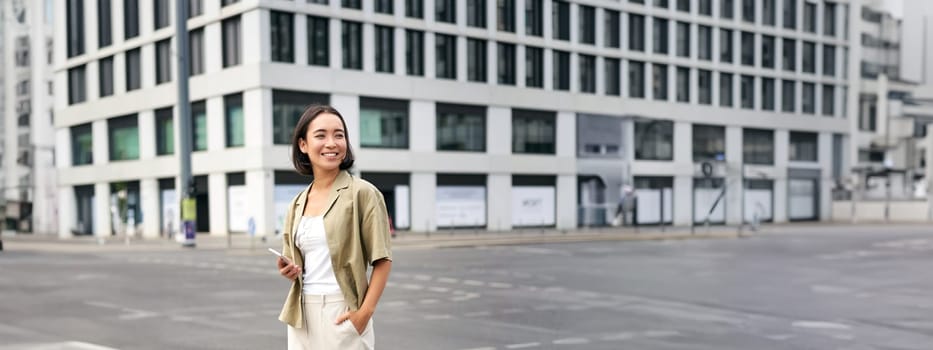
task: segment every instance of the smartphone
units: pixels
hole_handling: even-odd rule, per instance
[[[283,258],[288,264],[291,264],[291,260],[286,257],[281,253],[272,248],[268,248],[268,251],[278,256]]]

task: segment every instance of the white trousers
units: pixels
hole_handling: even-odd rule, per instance
[[[287,325],[287,341],[289,350],[328,350],[333,349],[346,350],[374,350],[374,337],[373,322],[372,318],[361,335],[359,334],[353,324],[348,320],[340,324],[335,324],[336,319],[348,309],[341,294],[325,295],[307,295],[303,296],[303,316],[305,324],[303,328],[295,328]]]

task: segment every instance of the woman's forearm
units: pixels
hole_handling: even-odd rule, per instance
[[[373,271],[371,275],[369,285],[360,310],[372,315],[375,311],[378,302],[385,288],[391,268],[391,260],[383,259],[374,263]]]

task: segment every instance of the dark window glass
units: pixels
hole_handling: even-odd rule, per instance
[[[604,58],[605,94],[608,95],[617,96],[621,94],[620,69],[620,60],[613,58]]]
[[[770,26],[774,26],[776,22],[775,0],[762,0],[762,21],[764,25]]]
[[[272,93],[273,140],[274,144],[290,144],[293,130],[303,112],[308,105],[316,103],[323,104],[329,104],[329,96],[325,94],[282,90],[273,90]]]
[[[830,85],[823,85],[822,94],[822,114],[825,116],[834,116],[835,97],[834,86]]]
[[[782,80],[782,112],[789,112],[793,113],[795,110],[795,85],[794,81],[788,80]]]
[[[516,12],[514,0],[498,0],[497,5],[497,20],[498,24],[497,26],[498,30],[508,32],[515,32],[515,12]]]
[[[170,39],[165,39],[155,43],[156,81],[156,85],[171,81],[171,62],[172,58],[171,53],[171,44]]]
[[[754,58],[754,34],[749,32],[741,32],[741,61],[742,65],[750,66],[754,66],[755,59]]]
[[[239,2],[239,0],[221,0],[221,6],[224,7],[229,5],[234,4]]]
[[[654,18],[653,23],[654,26],[653,31],[653,51],[656,53],[667,54],[669,50],[668,37],[669,37],[668,30],[668,22],[666,19],[658,18]]]
[[[556,141],[556,113],[547,111],[543,111],[512,109],[512,153],[519,153],[542,154],[554,154]]]
[[[762,78],[761,82],[762,96],[762,110],[773,111],[775,108],[775,92],[774,79],[770,78]]]
[[[409,117],[408,113],[409,101],[364,97],[360,97],[360,133],[361,147],[372,148],[386,148],[407,149],[409,144]]]
[[[644,16],[641,15],[629,14],[629,49],[632,51],[644,51],[645,41],[644,34],[645,36],[644,20]]]
[[[461,151],[484,152],[486,148],[486,107],[438,103],[436,107],[437,141],[437,149],[444,151]]]
[[[676,100],[679,102],[690,102],[690,69],[683,67],[676,67]]]
[[[699,59],[708,61],[712,60],[712,28],[708,26],[702,25],[698,25],[698,55]]]
[[[113,56],[109,56],[98,61],[99,79],[99,96],[102,97],[109,96],[114,94],[114,69],[113,65],[114,63]]]
[[[271,31],[270,29],[271,45],[271,60],[275,62],[283,62],[294,63],[294,35],[293,14],[291,13],[276,11],[270,11]]]
[[[169,4],[168,0],[153,0],[154,28],[157,30],[166,27],[170,24],[170,17]]]
[[[84,45],[84,5],[83,0],[66,0],[67,24],[67,57],[73,57],[83,54],[85,50]]]
[[[815,105],[816,104],[815,97],[816,99],[815,86],[813,83],[808,83],[804,82],[802,85],[802,113],[813,114],[817,111]]]
[[[693,158],[694,162],[700,162],[714,160],[720,161],[725,160],[725,128],[720,126],[705,125],[699,124],[694,124],[692,128],[693,134]]]
[[[204,73],[204,31],[203,27],[189,32],[189,75],[194,76]]]
[[[729,63],[733,62],[734,53],[733,52],[733,35],[731,30],[724,29],[720,29],[720,53],[719,57],[721,62],[725,63]]]
[[[106,47],[112,45],[112,11],[111,0],[97,0],[98,30],[98,43],[100,48]],[[69,18],[69,34],[72,29],[70,16]],[[81,20],[83,23],[83,18]],[[70,5],[69,10],[70,12]]]
[[[653,98],[656,100],[668,100],[668,66],[663,64],[652,64],[652,88]]]
[[[782,66],[783,70],[788,71],[795,71],[796,67],[796,55],[795,51],[796,47],[796,42],[792,39],[783,39],[782,62]]]
[[[76,166],[81,165],[88,165],[93,163],[93,140],[92,127],[90,123],[81,125],[70,127],[71,135],[72,161],[72,165]]]
[[[362,0],[341,0],[341,5],[343,8],[356,9],[362,9]]]
[[[676,9],[679,11],[686,12],[690,12],[690,4],[691,0],[676,0]]]
[[[543,88],[544,84],[544,77],[543,58],[544,56],[543,49],[534,47],[525,47],[525,73],[526,81],[525,83],[526,87],[530,87]]]
[[[621,43],[620,38],[620,14],[618,11],[610,10],[605,10],[604,13],[605,30],[604,41],[604,46],[611,48],[619,48]]]
[[[139,159],[139,140],[138,119],[135,113],[130,115],[108,119],[107,121],[109,141],[109,160],[113,161],[132,160]]]
[[[504,85],[516,85],[516,57],[515,46],[514,44],[498,43],[497,53],[498,57],[498,62],[497,66],[498,72],[498,83]]]
[[[329,57],[330,53],[329,46],[329,21],[327,18],[314,16],[307,16],[307,34],[309,55],[308,53],[309,64],[320,66],[329,66]]]
[[[645,98],[645,81],[644,63],[637,61],[629,61],[629,96],[635,98]]]
[[[531,36],[543,36],[543,0],[525,0],[525,34]]]
[[[406,66],[407,74],[414,76],[424,76],[424,32],[406,29]]]
[[[740,87],[741,103],[741,107],[745,109],[754,109],[754,77],[752,76],[742,75],[740,79]]]
[[[580,78],[580,92],[589,93],[596,93],[596,56],[584,55],[578,55],[579,60]]]
[[[126,86],[127,92],[141,88],[141,63],[140,61],[141,57],[139,47],[125,52],[126,76]]]
[[[689,23],[683,22],[676,22],[676,33],[677,37],[676,48],[676,52],[677,56],[684,57],[690,57],[690,27]]]
[[[86,101],[87,95],[86,91],[87,87],[86,82],[86,72],[85,65],[81,65],[68,70],[68,79],[69,93],[68,97],[69,105],[79,103]]]
[[[713,5],[712,4],[713,0],[698,0],[698,5],[699,9],[698,10],[699,14],[708,16],[712,16],[712,9]]]
[[[586,44],[596,44],[596,32],[595,8],[590,6],[581,5],[578,7],[579,13],[579,42]]]
[[[570,90],[570,54],[565,51],[553,50],[553,90]]]
[[[466,14],[467,20],[467,26],[473,27],[484,28],[486,27],[486,0],[467,0]],[[444,21],[453,23],[456,20]],[[444,2],[443,0],[439,2]]]
[[[726,73],[720,73],[720,83],[719,81],[720,89],[720,106],[725,107],[729,107],[733,106],[733,78],[732,74]]]
[[[237,17],[229,18],[222,21],[223,38],[222,42],[223,60],[223,67],[228,67],[240,64],[241,51],[240,34],[240,18],[238,15]]]
[[[456,37],[451,35],[437,34],[436,32],[435,37],[436,63],[436,77],[446,79],[456,79],[457,60],[456,53]]]
[[[237,93],[224,96],[225,133],[225,141],[226,147],[239,147],[245,145],[245,130],[243,104],[242,93]]]
[[[783,15],[783,26],[788,29],[795,29],[796,25],[796,0],[791,1],[782,1],[783,5],[782,13]]]
[[[665,120],[635,120],[635,159],[640,160],[665,160],[669,161],[673,159],[673,122]]]
[[[363,65],[362,52],[362,24],[358,22],[346,21],[342,21],[342,67],[346,69],[352,69],[361,70]]]
[[[774,134],[772,130],[754,129],[743,129],[743,162],[749,164],[770,165],[774,164]]]
[[[378,13],[389,14],[393,14],[394,10],[393,6],[394,0],[375,0],[375,12]]]
[[[406,17],[415,18],[423,18],[423,0],[405,0]]]
[[[835,76],[835,50],[834,46],[830,45],[823,45],[823,64],[822,71],[823,75],[830,76]]]
[[[174,154],[174,138],[173,107],[166,107],[155,110],[156,136],[156,154],[160,156]]]
[[[483,40],[468,38],[467,41],[467,77],[468,81],[481,82],[487,82],[487,42]],[[449,77],[455,80],[455,75]],[[452,69],[456,68],[455,64]]]
[[[761,63],[762,67],[767,68],[775,68],[775,37],[767,35],[762,35],[761,50],[762,50]]]
[[[437,22],[456,23],[456,0],[435,0],[435,19]]]
[[[712,104],[712,72],[708,70],[704,70],[700,69],[698,72],[698,102],[701,104],[708,105]]]
[[[808,73],[815,73],[816,69],[816,48],[815,43],[809,42],[803,42],[802,64],[802,68],[803,72]]]
[[[123,0],[124,8],[123,6],[124,28],[124,39],[127,40],[139,36],[139,0]]]
[[[203,0],[189,0],[188,19],[193,18],[199,16],[203,14]]]
[[[813,3],[808,2],[804,2],[804,15],[803,19],[804,21],[803,28],[805,32],[816,33],[817,9],[817,5]]]
[[[557,0],[552,2],[552,31],[554,39],[569,41],[570,39],[570,4],[565,1],[561,1]]]
[[[720,17],[725,19],[729,19],[733,18],[734,14],[734,0],[721,0],[720,5]]]
[[[755,2],[758,0],[742,0],[742,18],[744,21],[754,23],[755,21]]]
[[[394,72],[394,28],[378,25],[377,25],[375,27],[375,63],[377,72],[385,72],[389,73]]]
[[[824,2],[824,19],[823,23],[824,27],[824,34],[831,37],[835,36],[836,28],[836,4],[831,2]]]
[[[206,104],[205,100],[191,102],[191,128],[192,142],[191,140],[192,151],[203,151],[207,150],[208,140],[207,142],[208,134],[207,127]]]
[[[818,134],[809,132],[792,132],[790,134],[789,157],[789,161],[810,161],[814,162],[818,161]]]

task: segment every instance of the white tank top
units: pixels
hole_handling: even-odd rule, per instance
[[[317,295],[339,294],[341,291],[334,274],[323,221],[323,216],[302,216],[296,235],[296,245],[301,251],[304,258],[303,275],[303,293]]]

